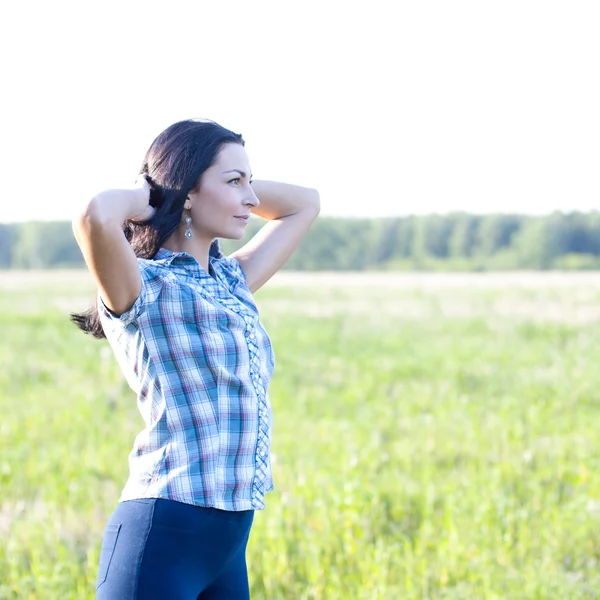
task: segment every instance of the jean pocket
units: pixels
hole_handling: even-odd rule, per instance
[[[106,527],[102,543],[100,555],[97,581],[96,588],[97,589],[104,583],[107,577],[110,564],[112,560],[121,526],[121,524],[113,525],[109,523]]]

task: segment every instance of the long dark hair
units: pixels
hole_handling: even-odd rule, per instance
[[[169,126],[153,141],[145,156],[140,173],[146,175],[150,188],[149,204],[157,210],[148,221],[138,223],[126,222],[122,228],[137,257],[152,259],[166,240],[174,233],[181,223],[184,205],[187,195],[198,187],[202,175],[215,161],[223,145],[230,143],[246,144],[241,136],[212,121],[204,120],[184,120]],[[85,312],[71,314],[71,320],[84,331],[99,339],[106,338],[99,319],[97,306],[93,305]]]

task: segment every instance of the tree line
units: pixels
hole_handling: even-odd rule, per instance
[[[555,269],[567,270],[600,269],[600,211],[563,213],[559,212],[542,216],[511,214],[476,215],[462,212],[389,218],[359,219],[320,217],[285,268],[292,270],[469,270],[474,271],[532,269],[540,270]],[[68,222],[29,222],[25,223],[0,224],[0,269],[39,269],[84,267],[84,262]],[[258,231],[265,222],[258,218],[251,220],[244,241],[221,240],[224,253],[232,252]]]

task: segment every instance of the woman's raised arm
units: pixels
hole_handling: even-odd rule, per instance
[[[136,256],[123,231],[123,224],[128,220],[142,221],[150,218],[155,211],[149,204],[150,189],[147,180],[141,176],[135,188],[106,190],[94,196],[72,222],[73,232],[87,265],[97,284],[103,301],[107,307],[118,316],[131,308],[141,291],[141,276]]]
[[[315,189],[284,183],[260,180],[254,180],[252,187],[260,202],[258,208],[253,208],[252,212],[270,221],[260,229],[258,233],[242,247],[231,255],[239,262],[245,274],[250,291],[254,293],[280,269],[296,250],[320,212],[320,195]]]

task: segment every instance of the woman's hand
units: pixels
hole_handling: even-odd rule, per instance
[[[155,213],[156,209],[149,204],[150,194],[150,187],[147,179],[144,174],[140,174],[133,189],[136,195],[137,207],[132,207],[135,212],[126,219],[128,220],[136,222],[149,220]]]

